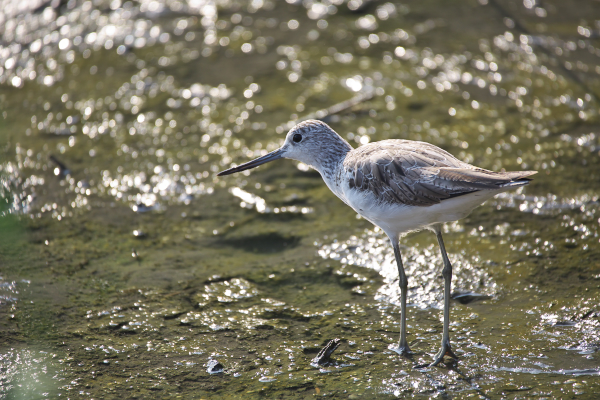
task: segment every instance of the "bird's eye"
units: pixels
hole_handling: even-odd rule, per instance
[[[302,139],[302,135],[300,134],[294,134],[292,139],[295,143],[299,143]]]

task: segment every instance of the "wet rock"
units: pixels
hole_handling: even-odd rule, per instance
[[[210,359],[206,365],[207,366],[207,370],[206,371],[210,374],[219,374],[224,372],[224,368],[222,364],[218,361],[214,359]]]
[[[135,229],[137,230],[133,230],[132,235],[133,233],[133,236],[139,239],[145,238],[147,236],[146,233],[141,230]]]
[[[329,341],[318,354],[315,358],[312,359],[311,364],[313,366],[320,366],[326,364],[331,361],[330,357],[333,353],[339,346],[341,343],[341,339],[336,338]]]
[[[186,313],[188,311],[177,309],[168,309],[161,312],[160,311],[160,316],[161,316],[166,320],[176,319]]]
[[[554,324],[554,326],[561,327],[559,326],[567,327],[571,327],[576,325],[577,323],[573,321],[568,321],[565,320],[561,321],[556,321]]]
[[[528,391],[532,389],[531,387],[525,386],[519,386],[512,384],[507,386],[503,389],[503,390],[507,392],[515,392]]]
[[[492,297],[490,296],[476,293],[472,292],[467,292],[465,293],[454,293],[452,296],[453,299],[458,301],[462,304],[468,304],[474,301],[490,299]]]
[[[153,205],[148,206],[148,205],[141,203],[136,203],[136,204],[132,206],[133,211],[137,213],[143,213],[151,211],[157,208]]]

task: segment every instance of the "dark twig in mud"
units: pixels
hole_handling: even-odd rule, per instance
[[[333,105],[327,108],[316,111],[305,116],[296,122],[312,119],[317,119],[322,120],[326,123],[325,119],[334,115],[340,113],[374,97],[374,90],[369,90],[358,94],[350,99]]]
[[[280,125],[284,130],[289,129],[299,122],[311,119],[315,119],[320,120],[326,123],[330,121],[331,117],[349,109],[365,101],[372,99],[375,95],[374,90],[366,90],[349,99],[333,105],[327,108],[310,113],[294,121],[288,121],[287,123]]]
[[[341,343],[341,339],[336,338],[329,341],[318,354],[315,358],[312,359],[311,364],[312,366],[317,367],[321,365],[325,364],[331,361],[330,357],[333,353],[339,346]]]

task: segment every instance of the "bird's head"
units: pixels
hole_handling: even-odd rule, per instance
[[[271,161],[283,158],[293,159],[304,163],[316,169],[320,172],[322,167],[337,157],[342,156],[352,149],[350,145],[325,123],[317,120],[308,120],[300,123],[293,127],[287,134],[283,145],[278,149],[266,155],[253,160],[236,167],[230,168],[217,174],[219,176],[227,175],[253,168]]]

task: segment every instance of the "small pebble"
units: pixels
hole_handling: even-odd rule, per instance
[[[222,364],[216,360],[212,359],[208,361],[207,366],[207,372],[210,374],[217,374],[222,373],[224,372],[224,368]]]

